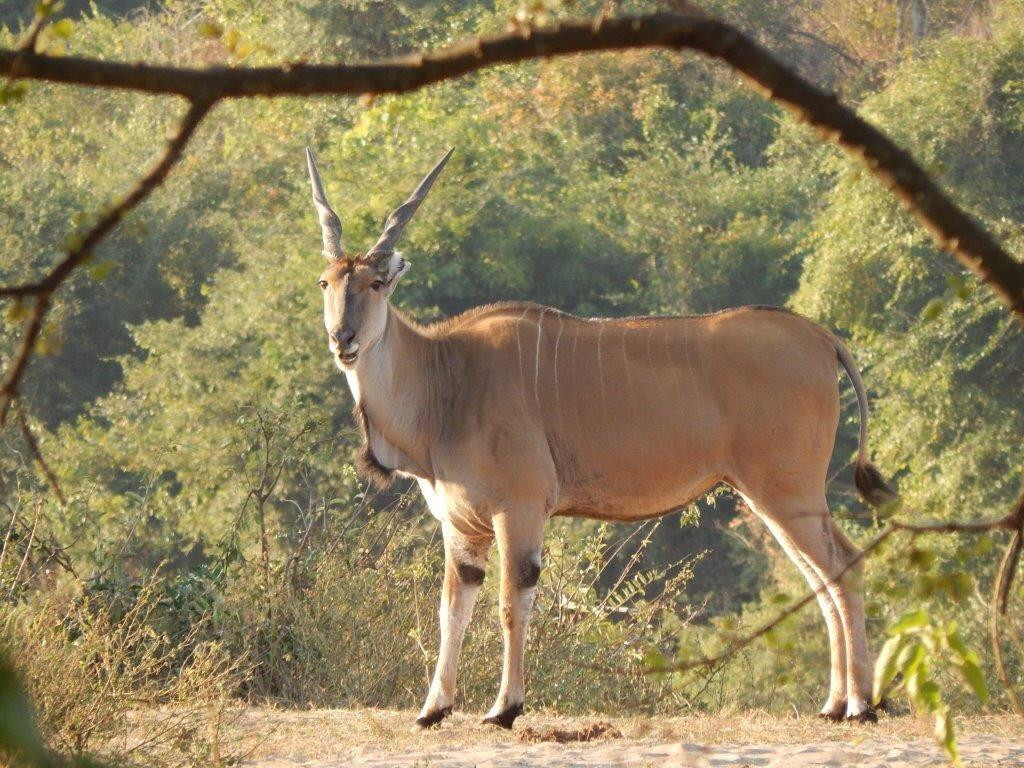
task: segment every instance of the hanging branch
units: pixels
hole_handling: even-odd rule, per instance
[[[747,77],[770,99],[781,105],[861,162],[895,194],[927,229],[939,247],[949,251],[996,294],[1024,327],[1024,267],[1007,253],[983,227],[948,198],[912,157],[885,135],[839,102],[836,96],[812,85],[730,24],[706,16],[665,12],[638,16],[576,21],[539,29],[527,29],[469,41],[435,51],[358,65],[290,63],[278,66],[250,68],[213,67],[204,69],[106,61],[79,57],[53,57],[29,51],[0,50],[0,72],[13,78],[186,96],[195,103],[211,103],[219,99],[295,95],[355,95],[405,93],[497,65],[578,53],[642,48],[693,49],[722,60]],[[26,286],[17,286],[0,292],[0,296],[25,295]]]
[[[930,233],[934,241],[984,282],[1024,327],[1024,266],[1008,254],[979,223],[957,206],[908,153],[830,94],[809,83],[731,25],[697,13],[655,13],[649,15],[568,22],[548,28],[529,29],[468,41],[437,51],[358,65],[290,63],[274,67],[204,69],[106,61],[79,57],[53,57],[34,52],[35,24],[31,30],[32,46],[0,50],[0,73],[10,81],[29,80],[184,96],[191,105],[177,133],[152,170],[80,240],[54,268],[37,282],[0,288],[0,299],[33,300],[18,348],[0,384],[0,427],[4,423],[56,292],[130,210],[140,203],[165,180],[208,111],[220,99],[285,96],[344,95],[348,96],[405,93],[498,65],[579,53],[647,48],[692,49],[722,60],[750,80],[768,98],[782,106],[860,162],[894,194]],[[895,532],[979,534],[1004,529],[1014,532],[998,573],[992,603],[993,645],[1000,675],[1007,684],[999,641],[997,615],[1004,614],[1024,535],[1024,495],[1014,511],[1003,518],[973,523],[912,524],[892,521],[859,557],[858,561]],[[767,632],[815,598],[812,592],[764,627],[732,644],[722,655],[658,671],[716,665]],[[1008,685],[1017,712],[1021,704]]]
[[[170,140],[164,152],[150,171],[138,181],[132,190],[102,216],[96,223],[46,276],[36,283],[0,289],[0,297],[33,298],[33,303],[24,324],[19,345],[0,385],[0,428],[4,425],[12,403],[18,394],[18,388],[43,327],[46,316],[51,306],[54,292],[65,282],[72,272],[89,258],[98,244],[110,233],[129,211],[146,199],[164,180],[180,158],[186,145],[213,104],[207,100],[196,100],[191,102],[188,110],[176,133]]]
[[[900,531],[915,537],[926,534],[959,534],[978,535],[1002,530],[1011,531],[1011,538],[995,579],[990,607],[990,634],[997,670],[1015,712],[1024,718],[1024,709],[1005,668],[1001,647],[1001,625],[999,620],[1007,611],[1009,595],[1024,542],[1024,491],[1011,512],[999,518],[964,522],[958,521],[914,523],[893,520],[839,571],[831,576],[831,581],[838,581],[849,571],[863,561],[888,539]],[[818,592],[811,590],[767,622],[748,633],[732,640],[723,651],[715,655],[654,666],[646,671],[654,674],[689,671],[700,668],[715,669],[744,649],[767,634],[815,600]]]

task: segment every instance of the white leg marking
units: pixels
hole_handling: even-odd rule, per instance
[[[456,533],[449,523],[442,523],[445,545],[445,573],[440,604],[440,638],[437,666],[427,697],[420,714],[421,718],[435,716],[452,706],[455,699],[457,667],[464,634],[469,624],[480,585],[462,582],[458,567],[460,563],[483,569],[486,565],[486,558],[490,543],[474,547]]]

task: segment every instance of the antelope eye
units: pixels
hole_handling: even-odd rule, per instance
[[[378,279],[372,282],[370,286],[375,291],[380,289],[384,284],[382,280]]]
[[[318,282],[318,286],[323,290],[325,290],[328,286],[328,285],[327,281],[323,280],[319,280]]]

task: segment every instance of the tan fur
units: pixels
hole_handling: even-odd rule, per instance
[[[368,288],[373,266],[330,266],[325,273],[325,321],[333,340],[338,328],[353,326],[359,357],[342,367],[367,419],[368,450],[383,467],[417,478],[432,512],[443,524],[447,559],[442,604],[442,643],[437,672],[419,722],[430,726],[451,710],[458,651],[477,588],[459,581],[460,565],[480,567],[493,540],[501,555],[500,612],[505,639],[502,684],[487,721],[509,727],[524,703],[523,655],[544,522],[556,514],[633,522],[673,511],[722,481],[736,489],[779,538],[816,592],[827,622],[832,650],[832,683],[824,714],[859,718],[869,714],[870,661],[865,640],[859,564],[834,579],[858,554],[831,522],[825,499],[826,473],[838,423],[837,354],[848,354],[832,334],[794,313],[749,307],[696,317],[587,320],[534,304],[510,303],[483,307],[427,328],[412,323],[386,301],[390,290]],[[864,390],[855,371],[851,371],[860,396]],[[867,464],[863,445],[858,466]]]

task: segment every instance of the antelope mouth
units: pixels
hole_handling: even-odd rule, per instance
[[[358,357],[359,347],[358,342],[339,354],[339,358],[343,364],[349,366],[355,363]]]

